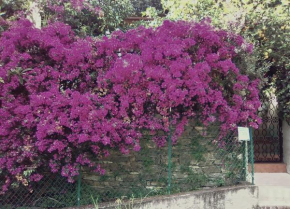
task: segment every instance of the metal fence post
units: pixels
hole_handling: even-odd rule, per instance
[[[168,194],[172,193],[171,192],[171,168],[172,164],[171,162],[172,154],[172,137],[171,122],[171,118],[169,118],[169,130],[168,145]]]
[[[245,148],[244,152],[245,158],[245,163],[244,161],[245,165],[244,163],[245,175],[245,180],[248,181],[249,170],[247,169],[249,169],[248,166],[249,159],[248,158],[248,141],[243,142],[245,143]]]
[[[79,207],[80,206],[80,202],[81,190],[81,170],[80,168],[79,172],[77,184],[77,206]]]
[[[243,141],[242,144],[243,161],[242,172],[242,177],[244,181],[248,180],[246,178],[246,141]]]
[[[249,130],[250,134],[249,132],[250,136],[250,157],[251,169],[252,181],[253,186],[254,184],[254,150],[253,135],[253,130],[251,127]]]

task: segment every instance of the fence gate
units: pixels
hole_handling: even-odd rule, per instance
[[[277,112],[277,100],[274,95],[270,93],[270,94],[266,95],[261,98],[262,105],[259,111],[260,116],[262,119],[262,123],[257,130],[254,131],[254,154],[255,162],[282,162],[283,158],[282,141],[282,122],[279,118]]]

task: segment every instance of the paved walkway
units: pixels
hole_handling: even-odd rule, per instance
[[[287,173],[255,173],[254,178],[255,176],[255,181],[254,179],[255,185],[260,186],[279,186],[290,187],[290,175]]]
[[[290,175],[286,173],[255,173],[255,183],[259,188],[259,206],[268,206],[285,207],[290,208]]]

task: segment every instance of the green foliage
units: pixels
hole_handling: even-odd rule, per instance
[[[208,178],[205,174],[201,173],[195,173],[191,170],[190,169],[186,169],[188,176],[185,178],[184,178],[177,183],[174,183],[174,180],[172,186],[171,193],[175,193],[193,191],[202,188],[207,183],[209,179]]]
[[[98,203],[98,199],[95,199],[92,197],[93,204],[95,208],[95,209],[99,209]]]
[[[117,28],[121,29],[125,29],[124,19],[133,14],[134,10],[131,0],[108,0],[104,1],[90,0],[88,1],[91,5],[92,8],[100,8],[100,11],[98,13],[85,7],[78,11],[72,6],[71,2],[63,3],[57,0],[53,1],[53,4],[58,5],[64,5],[64,12],[59,16],[59,12],[52,9],[47,5],[45,0],[44,0],[42,4],[43,11],[42,13],[43,25],[47,25],[51,21],[62,21],[70,25],[75,32],[79,35],[84,36],[93,36],[104,35],[108,31],[113,31]]]
[[[289,14],[290,8],[290,1],[276,1],[274,5],[272,0],[268,5],[264,4],[264,8],[261,13],[255,14],[253,20],[249,19],[246,24],[244,34],[248,36],[255,43],[257,54],[259,54],[259,63],[260,67],[264,63],[271,63],[268,71],[265,75],[270,79],[267,88],[276,89],[276,93],[278,100],[280,114],[286,119],[290,119],[290,110],[289,106],[290,102],[290,88],[289,83],[290,79],[289,75],[290,67],[290,18]]]
[[[100,176],[100,181],[102,182],[108,180],[109,176],[105,174],[105,175]]]
[[[0,14],[3,19],[8,20],[14,20],[18,18],[23,12],[25,15],[28,10],[29,9],[31,0],[0,0]]]
[[[220,177],[221,178],[217,178],[215,182],[217,187],[220,187],[225,185],[225,180],[224,179]]]
[[[200,136],[196,136],[198,137],[193,137],[193,140],[192,138],[190,146],[191,148],[191,154],[193,158],[194,159],[198,162],[203,161],[205,160],[204,155],[207,151],[207,150],[206,146],[201,145],[201,143],[202,137]]]
[[[70,25],[77,35],[84,36],[93,36],[104,35],[107,30],[111,32],[118,28],[124,30],[129,26],[124,23],[124,19],[134,14],[134,8],[131,0],[108,0],[104,1],[94,0],[87,0],[91,7],[84,7],[79,10],[72,5],[72,1],[60,0],[39,0],[38,6],[41,12],[42,26],[46,26],[50,22],[61,21]],[[20,17],[25,17],[29,15],[33,0],[2,0],[0,3],[0,17],[7,21],[12,21],[17,19]],[[8,26],[6,25],[0,24],[0,32],[6,30]],[[63,7],[63,10],[56,10],[55,6]],[[95,11],[99,8],[98,12]]]
[[[147,145],[148,141],[146,144],[146,141],[141,142],[142,144],[142,148],[140,152],[139,151],[140,159],[143,165],[145,170],[150,173],[151,167],[154,163],[154,162],[151,156],[150,155],[150,149],[148,147],[148,143]]]

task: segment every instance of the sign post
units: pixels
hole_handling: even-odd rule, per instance
[[[247,181],[247,177],[249,176],[248,165],[248,143],[246,142],[250,141],[250,132],[249,128],[245,127],[238,127],[238,140],[243,143],[244,147],[243,160],[243,172],[245,181]]]

